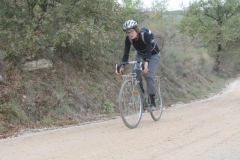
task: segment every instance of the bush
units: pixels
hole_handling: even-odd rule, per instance
[[[116,106],[112,103],[107,99],[106,99],[103,104],[102,107],[103,110],[105,114],[110,114],[114,112],[114,106]]]
[[[60,2],[55,1],[50,4],[45,1],[40,1],[22,2],[17,5],[12,2],[7,1],[0,7],[0,34],[2,35],[0,39],[0,50],[6,51],[9,57],[25,57],[29,56],[36,57],[43,56],[43,53],[62,53],[63,55],[70,54],[77,54],[82,62],[82,63],[87,64],[97,59],[103,60],[118,46],[116,43],[119,39],[119,32],[123,19],[122,10],[114,0],[91,0],[93,1],[85,0],[79,0],[69,2],[69,1],[58,3]]]
[[[28,119],[23,111],[19,108],[14,105],[9,104],[5,104],[5,106],[4,104],[1,110],[1,112],[5,117],[9,123],[21,124],[25,124],[28,120]]]

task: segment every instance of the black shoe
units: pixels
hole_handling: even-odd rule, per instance
[[[151,112],[150,110],[151,113],[154,109],[155,111],[156,106],[155,108],[156,104],[155,106],[155,95],[153,94],[151,95],[149,95],[151,104],[149,108],[150,108]]]
[[[153,105],[151,105],[148,109],[149,112],[153,112],[154,111],[156,107]]]

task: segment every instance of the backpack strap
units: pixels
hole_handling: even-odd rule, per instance
[[[146,44],[144,37],[144,32],[141,32],[141,36],[144,43]]]
[[[146,44],[144,37],[144,31],[142,31],[141,34],[143,42]],[[150,36],[152,34],[151,30],[148,29],[147,31]],[[155,39],[153,39],[152,38],[151,43],[154,43],[155,41]]]

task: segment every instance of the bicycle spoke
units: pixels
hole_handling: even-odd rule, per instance
[[[136,91],[136,86],[131,82],[133,81],[126,81],[123,85],[120,92],[119,99],[119,104],[122,118],[126,126],[130,128],[136,128],[139,123],[141,119],[142,113],[141,112],[142,107],[141,98],[139,93],[137,89]]]

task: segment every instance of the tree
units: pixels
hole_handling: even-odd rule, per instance
[[[138,22],[138,23],[142,21],[144,20],[142,19],[146,19],[146,14],[144,14],[143,3],[141,0],[122,0],[122,4],[121,7],[122,7],[125,19],[125,21],[131,19],[132,19]]]
[[[130,15],[128,14],[132,14],[138,9],[142,9],[142,4],[143,4],[141,0],[124,0],[122,1],[123,3],[122,5],[125,9],[125,14]]]
[[[183,15],[183,19],[181,21],[179,26],[180,32],[189,34],[190,36],[199,38],[204,45],[210,49],[218,52],[216,59],[217,64],[216,69],[220,63],[219,60],[219,52],[221,52],[224,46],[230,43],[235,41],[240,38],[240,0],[201,0],[190,3],[189,7],[185,11]]]
[[[55,53],[74,54],[78,54],[84,62],[89,63],[84,60],[105,59],[109,53],[110,54],[109,50],[113,48],[119,38],[119,32],[123,19],[123,12],[119,5],[118,5],[115,0],[56,0],[11,0],[0,0],[0,32],[1,36],[0,41],[0,50],[6,51],[9,57],[22,57],[32,55],[36,55],[41,56],[41,54],[50,52]]]
[[[162,21],[164,17],[164,12],[168,11],[167,10],[166,7],[167,9],[167,4],[168,0],[154,0],[152,3],[151,11],[150,12],[149,16],[152,22],[156,23],[157,24],[162,24]]]

